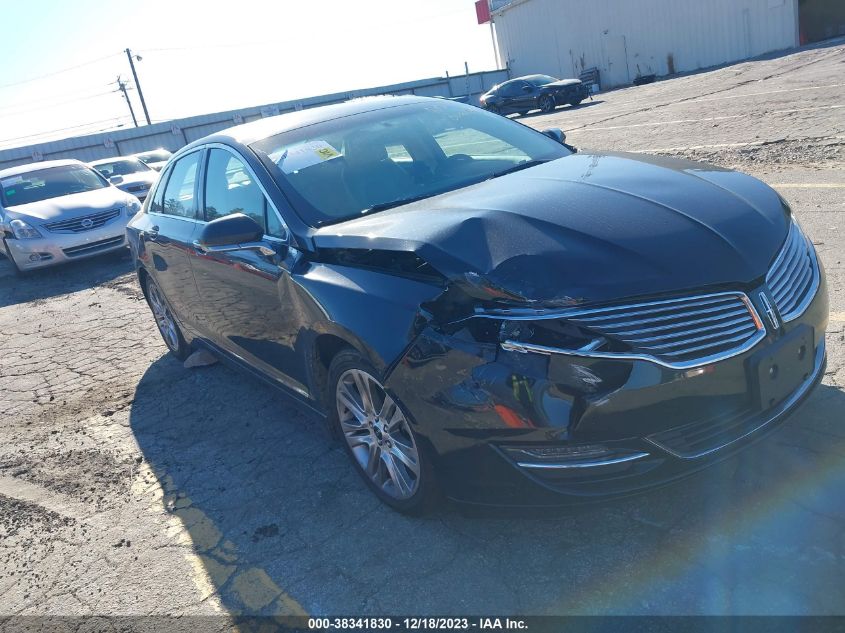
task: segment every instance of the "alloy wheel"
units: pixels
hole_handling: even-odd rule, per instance
[[[169,308],[164,300],[158,287],[155,283],[149,283],[148,292],[149,302],[157,325],[166,343],[171,350],[177,350],[179,347],[179,340],[177,327],[175,321]]]
[[[374,377],[361,369],[349,369],[341,375],[336,387],[336,402],[341,429],[353,454],[361,468],[375,485],[391,497],[401,500],[412,497],[418,489],[420,480],[420,456],[411,428],[403,412]]]
[[[541,99],[539,103],[539,107],[544,113],[548,113],[554,110],[554,103],[551,97],[546,96]]]

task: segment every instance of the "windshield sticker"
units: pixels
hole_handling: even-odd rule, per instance
[[[19,183],[23,182],[23,176],[15,176],[2,180],[2,185],[4,189],[8,187],[13,186]]]
[[[289,174],[339,157],[343,155],[326,141],[316,140],[291,147],[286,149],[279,155],[274,154],[270,157],[284,173]]]

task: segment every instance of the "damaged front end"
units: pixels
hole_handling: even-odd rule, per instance
[[[389,373],[386,384],[415,416],[419,430],[434,448],[451,497],[475,502],[539,505],[567,503],[561,500],[623,495],[680,477],[729,452],[716,450],[743,439],[797,403],[783,403],[783,411],[761,407],[749,390],[747,367],[756,345],[768,336],[756,309],[744,292],[732,291],[585,307],[572,298],[570,307],[542,306],[487,283],[482,276],[473,275],[448,282],[439,297],[425,303],[417,337]],[[816,351],[816,373],[807,379],[807,392],[815,381],[824,356],[823,340],[809,342]],[[826,309],[821,303],[807,316],[822,323]]]

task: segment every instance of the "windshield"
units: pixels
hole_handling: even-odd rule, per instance
[[[8,207],[36,202],[52,198],[104,188],[110,185],[94,170],[82,165],[66,165],[31,171],[3,178],[0,182],[3,206]]]
[[[531,128],[475,107],[445,101],[391,107],[327,121],[276,135],[254,143],[252,147],[289,196],[305,222],[313,226],[341,221],[400,204],[462,188],[506,173],[516,168],[562,157],[571,153],[566,147]]]
[[[168,150],[155,150],[142,153],[136,156],[139,160],[145,163],[166,161],[170,158],[171,154]]]
[[[525,78],[525,82],[526,81],[536,86],[541,86],[545,85],[559,81],[559,80],[553,77],[545,75],[533,75]]]
[[[95,169],[108,179],[114,176],[121,176],[141,172],[148,172],[153,170],[138,159],[121,159],[110,162],[93,164]]]

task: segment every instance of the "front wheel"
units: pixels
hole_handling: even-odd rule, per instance
[[[160,333],[167,347],[176,358],[183,362],[190,354],[190,349],[185,340],[169,306],[162,292],[154,280],[148,277],[146,283],[146,298],[153,314]]]
[[[394,509],[407,514],[420,514],[432,508],[436,503],[438,496],[433,470],[425,454],[425,450],[400,403],[387,392],[377,377],[378,373],[361,355],[351,349],[339,353],[332,362],[329,373],[330,393],[334,402],[329,404],[331,423],[340,437],[358,473],[380,500]]]
[[[538,102],[538,106],[543,113],[551,113],[555,108],[555,103],[553,98],[549,96],[542,96]]]
[[[486,110],[494,114],[498,114],[500,115],[502,114],[501,110],[498,106],[494,105],[486,106]]]

